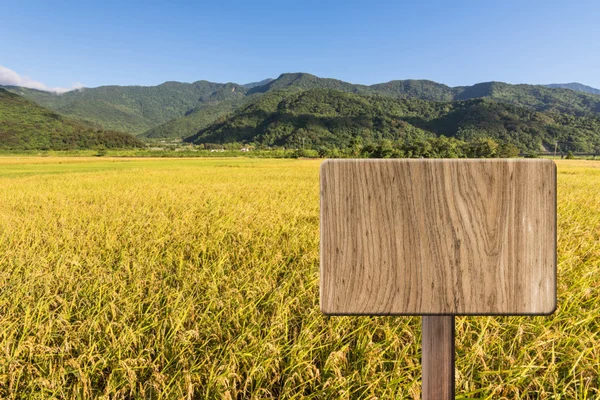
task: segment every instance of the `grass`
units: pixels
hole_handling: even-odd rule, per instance
[[[0,149],[0,157],[57,157],[61,158],[72,157],[103,157],[107,158],[111,157],[126,158],[225,158],[237,157],[250,158],[298,158],[302,153],[292,149],[253,150],[248,152],[241,152],[239,148],[220,151],[213,151],[205,149],[193,149],[182,147],[175,147],[171,149],[153,150],[145,148],[135,149],[108,149],[54,150],[4,150]],[[313,150],[307,150],[302,152],[317,153]]]
[[[0,369],[0,399],[60,398],[273,399],[420,398],[420,317],[324,317],[318,309],[319,160],[215,159],[148,159],[0,157]],[[523,399],[600,399],[600,162],[559,161],[558,243],[558,310],[550,317],[458,317],[456,324],[456,398]]]

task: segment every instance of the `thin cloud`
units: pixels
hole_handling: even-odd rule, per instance
[[[0,65],[0,85],[9,86],[18,86],[51,92],[58,93],[58,94],[67,92],[73,90],[80,89],[84,87],[80,82],[74,82],[71,88],[63,88],[59,87],[51,88],[39,81],[37,81],[27,76],[21,75],[14,71],[4,66]]]

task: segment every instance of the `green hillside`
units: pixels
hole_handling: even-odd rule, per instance
[[[180,117],[203,102],[210,100],[221,100],[234,97],[242,96],[246,89],[238,85],[232,86],[204,81],[199,81],[194,83],[166,82],[157,86],[104,86],[96,88],[88,88],[57,94],[26,88],[8,87],[7,89],[52,110],[73,118],[95,122],[108,129],[115,129],[135,133],[140,133],[164,123],[176,117]],[[237,90],[231,91],[236,86]]]
[[[187,113],[181,117],[173,119],[163,124],[148,130],[139,135],[139,137],[150,138],[181,138],[190,136],[199,130],[208,126],[220,117],[232,112],[242,103],[243,99],[228,99],[230,100],[208,102],[200,105]]]
[[[306,73],[285,73],[280,75],[277,79],[271,81],[261,86],[257,86],[248,91],[251,93],[264,93],[269,91],[285,89],[292,87],[303,89],[313,89],[317,88],[330,89],[335,89],[355,93],[361,93],[366,92],[369,90],[367,86],[353,84],[336,79],[326,78],[322,78]]]
[[[407,123],[389,117],[366,97],[330,89],[310,89],[303,91],[289,91],[279,90],[268,93],[238,110],[230,118],[222,118],[209,127],[200,131],[186,140],[196,143],[256,142],[265,145],[281,145],[298,147],[305,145],[315,146],[322,145],[344,147],[356,136],[362,136],[366,139],[377,137],[395,139],[407,136],[426,136],[427,133]]]
[[[259,86],[265,85],[269,83],[275,79],[269,78],[265,79],[260,81],[248,83],[243,85],[245,88],[250,89]]]
[[[314,89],[318,88],[335,89],[350,93],[365,94],[377,94],[400,99],[416,99],[436,101],[468,100],[478,98],[488,98],[540,111],[548,111],[552,110],[581,115],[589,113],[600,113],[600,96],[561,88],[550,88],[540,85],[527,85],[523,84],[515,85],[499,82],[491,82],[479,83],[471,86],[451,87],[428,80],[400,80],[368,86],[352,84],[338,80],[321,78],[309,74],[297,73],[295,74],[283,74],[277,79],[263,86],[256,87],[249,91],[266,92],[276,89],[295,87],[303,89]]]
[[[192,83],[166,82],[157,86],[107,86],[70,91],[61,95],[32,89],[13,87],[7,89],[55,111],[75,119],[94,122],[105,128],[131,132],[147,138],[183,138],[194,134],[224,116],[253,101],[258,97],[280,90],[299,91],[314,89],[331,89],[358,95],[383,96],[399,100],[423,100],[439,102],[463,101],[482,98],[542,112],[557,112],[579,116],[600,115],[600,96],[564,88],[551,88],[540,85],[515,85],[498,82],[479,83],[471,86],[451,87],[428,80],[397,80],[369,86],[353,84],[339,80],[319,77],[304,73],[283,73],[278,78],[242,85],[231,83],[224,84],[201,81]]]
[[[333,79],[320,78],[309,74],[296,73],[292,74],[283,74],[278,78],[261,85],[257,85],[247,90],[247,95],[257,96],[279,90],[334,89],[349,93],[367,95],[379,95],[399,99],[418,99],[431,101],[444,102],[485,98],[537,111],[554,111],[576,115],[600,114],[600,96],[576,92],[566,89],[550,89],[542,86],[530,85],[513,85],[497,82],[482,83],[466,87],[451,87],[431,81],[423,80],[410,80],[394,81],[370,86],[356,85]],[[148,137],[184,137],[204,128],[221,116],[231,112],[230,103],[196,108],[193,113],[175,119],[156,129],[152,129],[142,135]]]
[[[370,86],[368,92],[384,95],[401,99],[409,99],[413,98],[418,99],[436,101],[450,101],[454,99],[455,92],[451,87],[431,81],[425,80],[396,80],[389,82]]]
[[[558,88],[569,89],[575,91],[592,94],[600,95],[600,90],[589,86],[584,85],[580,83],[572,82],[574,83],[554,84],[543,85],[550,88]]]
[[[240,108],[230,116],[223,117],[185,140],[198,144],[220,144],[234,142],[250,142],[264,146],[306,147],[310,148],[329,147],[347,148],[358,139],[363,143],[379,144],[382,140],[401,141],[411,141],[441,136],[452,137],[466,141],[490,138],[502,143],[513,144],[523,151],[539,151],[542,145],[550,146],[556,141],[577,142],[577,150],[591,151],[600,145],[600,117],[581,117],[553,112],[541,112],[489,99],[473,99],[464,101],[436,102],[414,99],[400,100],[378,95],[360,95],[329,89],[310,89],[302,91],[277,91],[268,93],[251,103]]]
[[[140,147],[144,144],[130,134],[114,131],[105,131],[90,124],[71,120],[1,88],[0,91],[0,149],[19,150],[40,149],[57,150],[104,147],[111,148]]]
[[[363,85],[357,85],[333,79],[321,78],[305,73],[281,74],[277,79],[261,86],[254,87],[248,93],[263,92],[293,87],[304,89],[335,89],[350,93],[363,94],[377,94],[400,99],[416,99],[440,101],[467,100],[477,98],[489,98],[540,111],[554,110],[575,114],[600,113],[600,96],[589,93],[579,92],[562,88],[550,88],[540,85],[515,85],[499,82],[490,82],[480,83],[470,86],[451,87],[428,80],[399,80],[367,86]]]
[[[549,88],[539,85],[529,85],[523,84],[515,85],[499,82],[486,82],[467,87],[460,87],[454,88],[455,93],[454,100],[464,100],[476,98],[488,98],[532,109],[538,111],[556,111],[578,115],[593,114],[600,114],[600,96],[578,92],[572,90],[559,88]]]

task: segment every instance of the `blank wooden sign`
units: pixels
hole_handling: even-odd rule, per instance
[[[551,160],[498,159],[465,160],[327,160],[321,166],[321,306],[323,313],[333,315],[545,315],[553,312],[556,305],[556,166]]]

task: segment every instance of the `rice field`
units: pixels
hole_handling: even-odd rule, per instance
[[[319,310],[319,164],[318,160],[252,159],[140,159],[0,157],[0,399],[420,399],[420,317],[324,317]],[[457,317],[456,322],[456,392],[459,399],[600,399],[600,161],[558,161],[558,309],[551,317]]]

